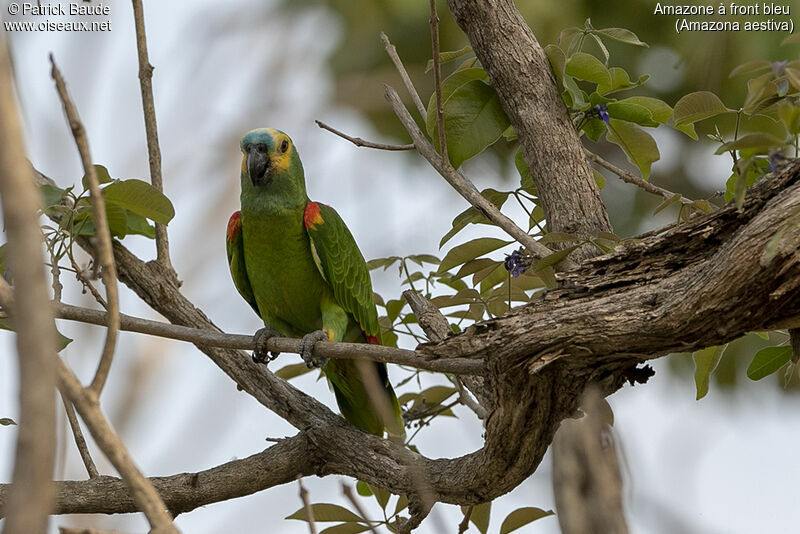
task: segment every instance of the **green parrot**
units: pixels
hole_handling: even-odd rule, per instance
[[[380,344],[380,329],[367,265],[352,235],[336,211],[327,205],[310,201],[307,195],[301,161],[292,140],[283,132],[269,127],[248,131],[239,144],[243,155],[241,171],[241,210],[232,215],[227,226],[226,245],[230,270],[237,290],[263,320],[266,327],[257,333],[254,360],[266,362],[266,341],[274,335],[301,338],[301,356],[310,367],[321,367],[333,390],[340,410],[345,419],[362,430],[380,436],[387,430],[390,438],[399,441],[405,437],[400,407],[383,363],[337,359],[327,360],[312,356],[313,345],[320,340]]]

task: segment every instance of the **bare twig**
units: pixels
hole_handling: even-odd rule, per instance
[[[462,534],[466,532],[469,527],[469,523],[470,517],[474,507],[475,506],[471,505],[467,507],[462,520],[458,526],[458,534]]]
[[[163,193],[163,183],[161,165],[161,153],[159,144],[152,83],[153,66],[149,63],[143,9],[141,0],[132,0],[136,35],[136,39],[139,67],[139,76],[148,149],[151,183],[157,189]],[[155,225],[157,256],[157,261],[174,275],[169,255],[169,247],[166,226],[156,221]]]
[[[150,481],[144,477],[132,460],[124,444],[113,430],[99,408],[96,394],[90,388],[84,389],[77,378],[61,359],[57,357],[59,387],[74,405],[89,429],[96,443],[121,475],[139,508],[146,516],[152,528],[160,533],[177,533],[166,507]]]
[[[368,141],[358,137],[352,137],[318,120],[315,120],[316,124],[321,128],[329,131],[340,137],[349,141],[359,147],[364,147],[383,150],[394,151],[414,150],[415,148],[414,144],[397,145],[378,143]]]
[[[426,370],[459,374],[482,374],[484,370],[483,360],[462,358],[426,360],[414,351],[378,345],[359,343],[337,343],[319,342],[314,349],[314,354],[328,358],[366,360],[407,365]],[[121,330],[136,332],[190,342],[197,345],[236,349],[254,349],[254,336],[222,333],[223,332],[188,327],[143,319],[120,314]],[[101,311],[64,304],[56,304],[56,314],[59,318],[99,325],[106,325],[108,314]],[[299,353],[300,340],[291,338],[270,338],[266,347],[271,351]]]
[[[104,308],[108,309],[108,306],[105,300],[91,282],[84,274],[83,269],[75,262],[74,258],[70,257],[71,264],[76,273],[76,277],[81,283],[85,289],[89,291],[98,303]]]
[[[438,138],[441,156],[445,165],[449,165],[449,160],[447,152],[446,137],[443,115],[443,107],[441,85],[440,51],[438,25],[439,20],[436,9],[436,0],[430,0],[430,27],[432,44],[433,66],[435,87],[436,103],[436,112],[438,131]]]
[[[116,270],[111,244],[111,237],[105,207],[105,200],[100,189],[96,171],[92,163],[86,132],[75,107],[69,96],[62,76],[51,53],[52,76],[54,80],[75,140],[89,185],[91,199],[93,219],[96,228],[97,252],[102,269],[101,273],[107,296],[109,316],[108,327],[102,354],[94,377],[89,387],[98,397],[102,390],[108,375],[112,361],[119,329],[119,300]]]
[[[365,520],[368,527],[370,531],[374,534],[378,534],[377,530],[370,520],[367,519],[366,514],[358,500],[353,493],[352,488],[346,483],[342,482],[342,491],[345,496],[355,508],[357,513]]]
[[[612,172],[625,182],[632,184],[648,192],[662,197],[666,199],[674,197],[677,194],[655,185],[642,179],[629,172],[617,167],[603,158],[584,148],[587,158],[596,164]],[[691,204],[693,201],[680,195],[680,202],[684,204]]]
[[[303,503],[307,521],[309,526],[310,534],[317,534],[317,530],[312,507],[311,506],[308,492],[302,483],[302,476],[298,474],[297,478],[299,489],[299,494]]]
[[[396,48],[389,40],[385,33],[381,32],[380,36],[385,46],[387,53],[393,62],[398,72],[422,119],[425,120],[427,115],[426,109],[421,100],[419,95],[414,86],[404,66],[397,53]]]
[[[5,38],[0,36],[0,174],[0,207],[7,236],[9,270],[13,275],[18,298],[14,299],[6,280],[0,275],[0,303],[17,330],[16,343],[19,366],[19,407],[18,430],[11,491],[6,505],[10,511],[3,528],[3,534],[17,534],[46,531],[53,494],[51,482],[55,455],[55,410],[54,403],[55,369],[54,364],[56,335],[52,312],[48,304],[49,297],[44,266],[42,260],[42,235],[38,219],[40,197],[34,185],[32,169],[26,158],[17,106],[14,98],[11,62]]]
[[[71,430],[77,447],[88,474],[90,478],[94,478],[100,475],[90,454],[72,403],[62,391],[61,396]]]
[[[419,129],[400,99],[395,90],[389,86],[385,86],[385,95],[398,118],[410,134],[418,151],[445,179],[452,187],[474,207],[491,221],[528,249],[535,258],[542,258],[554,253],[549,248],[541,244],[519,227],[509,218],[500,212],[490,201],[483,197],[469,181],[449,164],[445,164],[441,156],[430,143]],[[559,263],[562,269],[571,269],[577,265],[568,258]]]

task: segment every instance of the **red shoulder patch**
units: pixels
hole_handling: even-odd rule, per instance
[[[380,341],[379,336],[375,335],[368,335],[364,332],[364,336],[367,342],[367,343],[371,344],[380,345]]]
[[[304,212],[303,220],[305,228],[310,229],[314,229],[316,225],[324,222],[320,212],[320,205],[316,202],[309,202],[306,206]]]
[[[230,218],[227,226],[227,230],[226,237],[229,242],[233,242],[241,232],[242,227],[241,220],[241,211],[235,211]]]

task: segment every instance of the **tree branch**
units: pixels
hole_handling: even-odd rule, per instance
[[[546,55],[512,0],[448,0],[448,5],[458,24],[466,34],[482,66],[486,70],[515,131],[539,195],[538,199],[546,215],[548,230],[586,236],[612,230],[591,169],[583,153],[583,148],[557,87]],[[584,246],[574,252],[573,257],[579,260],[598,254],[594,247]]]
[[[366,360],[405,365],[436,372],[445,372],[457,374],[480,374],[484,371],[483,362],[479,360],[434,360],[422,358],[414,351],[384,346],[359,343],[336,343],[320,342],[315,347],[313,354],[328,358]],[[194,328],[143,319],[120,314],[121,330],[136,332],[189,342],[199,345],[222,348],[253,350],[255,345],[253,335],[227,334],[216,330]],[[104,326],[107,324],[108,314],[104,312],[60,303],[55,304],[57,318]],[[300,353],[300,340],[292,338],[275,338],[269,339],[266,346],[270,351]]]
[[[75,141],[87,179],[90,191],[93,220],[96,230],[95,238],[97,239],[96,256],[100,262],[102,279],[106,290],[108,317],[108,326],[103,350],[93,379],[89,387],[95,395],[99,396],[107,379],[113,357],[119,330],[119,298],[115,266],[111,244],[111,238],[104,198],[100,189],[95,167],[92,163],[86,132],[77,111],[68,94],[64,80],[51,53],[52,75]]]
[[[430,0],[430,27],[432,46],[432,56],[434,76],[436,104],[436,116],[438,131],[439,151],[441,155],[444,165],[449,165],[449,160],[447,151],[446,132],[443,115],[443,105],[441,87],[440,51],[438,26],[439,20],[436,9],[436,0]]]
[[[90,454],[73,406],[72,402],[67,398],[66,394],[62,392],[61,397],[72,433],[81,458],[86,468],[88,474],[91,479],[99,476],[96,466]]]
[[[640,178],[629,172],[617,167],[598,155],[593,153],[585,148],[585,155],[594,163],[612,172],[625,182],[636,186],[652,194],[660,196],[666,199],[672,198],[677,194],[653,184]],[[692,204],[692,200],[679,195],[681,204]]]
[[[387,35],[381,31],[380,36],[384,44],[387,53],[394,64],[418,112],[423,120],[426,118],[426,109],[421,100],[419,95],[404,66],[397,53],[396,48],[389,40]]]
[[[9,315],[17,331],[16,342],[19,366],[19,418],[12,491],[9,497],[10,513],[3,528],[4,534],[20,534],[46,531],[48,523],[47,512],[53,497],[51,483],[55,452],[55,411],[54,402],[55,370],[54,366],[56,334],[52,313],[48,304],[49,299],[42,256],[42,235],[38,222],[41,199],[33,183],[32,167],[26,160],[18,109],[14,98],[11,65],[6,39],[3,35],[0,39],[0,155],[0,200],[8,248],[8,262],[19,298],[14,300],[5,280],[0,273],[3,289],[0,293],[0,303]]]
[[[384,144],[367,141],[359,137],[352,137],[316,119],[315,123],[321,128],[329,131],[340,137],[349,141],[358,147],[364,147],[390,151],[395,151],[414,150],[415,148],[414,144],[398,145]]]
[[[132,461],[124,444],[115,433],[100,410],[96,395],[93,390],[83,388],[78,380],[61,359],[57,358],[59,387],[74,405],[87,425],[95,441],[120,474],[132,495],[138,509],[144,513],[154,531],[177,534],[177,530],[172,524],[172,519],[166,511],[165,505],[149,480],[145,478]]]
[[[511,219],[504,215],[489,201],[480,194],[474,186],[447,162],[446,163],[420,130],[408,112],[394,89],[385,85],[385,96],[399,119],[411,136],[418,151],[445,179],[455,190],[482,214],[530,251],[535,258],[542,258],[553,253],[549,248],[541,244],[515,224]],[[565,269],[573,268],[576,264],[567,258],[561,262],[561,266]]]
[[[159,143],[152,85],[153,66],[149,63],[142,0],[132,0],[135,26],[140,85],[149,158],[151,184],[163,193],[163,183],[161,165],[161,153]],[[155,224],[157,259],[168,271],[172,271],[172,276],[176,277],[170,261],[168,238],[166,226],[157,222]]]

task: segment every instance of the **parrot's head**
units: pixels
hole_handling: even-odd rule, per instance
[[[284,132],[271,128],[259,128],[249,132],[242,137],[240,147],[243,155],[242,166],[242,187],[255,190],[260,193],[280,194],[282,192],[301,192],[305,197],[305,187],[302,166],[299,157],[292,141]]]

